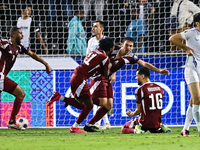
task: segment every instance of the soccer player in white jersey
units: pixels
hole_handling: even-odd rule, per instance
[[[17,27],[21,29],[24,36],[22,40],[21,41],[25,48],[29,48],[30,41],[29,37],[30,38],[31,33],[35,32],[34,33],[42,45],[44,49],[44,54],[48,54],[48,50],[39,31],[40,31],[39,25],[38,24],[40,23],[34,23],[32,17],[30,17],[32,12],[31,11],[31,7],[27,5],[22,5],[22,14],[20,18],[19,16],[17,23]],[[33,51],[35,51],[34,49]]]
[[[103,35],[103,32],[105,27],[103,22],[101,21],[97,21],[93,24],[92,31],[92,35],[95,37],[93,37],[88,41],[88,45],[87,49],[86,56],[87,57],[89,53],[99,47],[99,40],[100,40],[106,37],[107,36]],[[104,124],[102,128],[103,129],[111,128],[110,122],[109,121],[107,113],[103,118],[104,122]],[[101,122],[101,120],[100,120],[95,124],[99,129]],[[113,110],[112,108],[111,112]]]
[[[190,104],[190,105],[187,110],[186,118],[184,127],[181,133],[184,136],[189,136],[189,128],[190,124],[194,117],[198,129],[199,135],[200,137],[200,113],[199,109],[200,101],[200,50],[199,52],[200,44],[200,13],[198,13],[194,15],[193,20],[196,26],[196,28],[189,29],[182,32],[174,35],[169,38],[169,41],[186,51],[187,55],[187,58],[185,66],[185,79],[189,90],[191,95]],[[186,44],[182,44],[182,40],[186,40]]]

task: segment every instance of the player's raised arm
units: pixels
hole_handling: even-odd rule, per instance
[[[45,61],[39,56],[35,53],[29,50],[27,54],[34,59],[39,62],[45,65],[46,69],[46,72],[49,74],[52,70],[52,69],[46,61]]]
[[[167,70],[166,69],[166,68],[162,70],[161,70],[158,68],[147,62],[143,61],[140,59],[137,61],[138,64],[149,69],[149,70],[163,74],[169,75],[169,71]]]

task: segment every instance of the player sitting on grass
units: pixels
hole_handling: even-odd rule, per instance
[[[150,77],[150,73],[148,68],[143,67],[138,69],[137,68],[136,76],[135,80],[136,79],[138,83],[138,85],[142,85],[141,87],[137,88],[135,92],[137,107],[135,111],[133,112],[130,110],[127,111],[127,116],[131,117],[139,115],[139,117],[132,120],[126,123],[125,124],[122,128],[122,130],[121,130],[123,134],[130,134],[128,133],[141,134],[147,132],[145,131],[149,131],[152,133],[166,133],[171,132],[171,129],[162,124],[161,119],[162,102],[163,94],[163,89],[158,85],[154,83],[150,82],[149,75]]]
[[[130,51],[132,50],[134,45],[134,41],[133,38],[129,37],[125,37],[120,47],[116,45],[114,50],[109,56],[112,66],[110,70],[112,74],[110,78],[99,78],[92,80],[94,82],[89,82],[92,84],[90,84],[92,96],[93,103],[99,106],[102,106],[97,111],[93,118],[91,118],[89,122],[85,125],[84,130],[90,132],[96,132],[94,124],[100,119],[112,108],[113,102],[113,93],[112,84],[116,79],[115,73],[118,70],[127,63],[132,64],[136,64],[136,63],[144,67],[146,67],[150,70],[163,74],[169,75],[169,71],[165,69],[161,70],[151,64],[140,59],[133,53]],[[93,89],[94,92],[92,92]]]

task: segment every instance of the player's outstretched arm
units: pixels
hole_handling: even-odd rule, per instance
[[[39,62],[45,65],[46,69],[46,72],[49,74],[52,70],[52,69],[46,61],[45,61],[39,56],[35,53],[29,50],[27,54],[34,59]]]
[[[140,58],[137,62],[138,64],[149,69],[149,70],[163,74],[169,75],[169,71],[167,70],[166,69],[166,68],[162,70],[159,69],[151,64],[141,60]]]

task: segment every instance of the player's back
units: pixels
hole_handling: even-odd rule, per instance
[[[163,89],[158,85],[154,83],[149,82],[144,84],[139,88],[138,87],[137,92],[136,94],[138,98],[137,102],[141,103],[142,105],[143,110],[142,111],[140,121],[142,125],[142,127],[147,128],[156,128],[160,127],[161,119],[162,102],[163,94]]]
[[[83,78],[88,79],[89,77],[96,76],[100,76],[104,74],[105,73],[103,72],[108,70],[108,66],[110,61],[108,57],[104,51],[99,48],[97,49],[96,49],[90,53],[81,65],[76,68],[75,72],[77,73],[77,72],[81,74],[82,77],[83,75]]]

